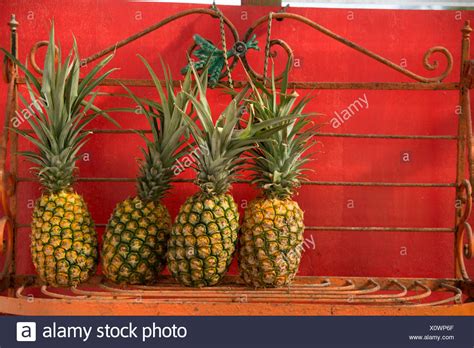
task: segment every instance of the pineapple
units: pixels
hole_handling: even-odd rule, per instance
[[[193,153],[195,162],[194,167],[197,175],[195,182],[199,187],[199,191],[187,199],[180,209],[174,223],[168,243],[167,261],[169,270],[175,279],[185,286],[199,287],[216,285],[220,281],[230,265],[235,249],[239,227],[239,214],[237,205],[232,196],[228,193],[232,183],[246,160],[240,155],[252,148],[256,138],[264,138],[279,129],[284,119],[263,121],[255,125],[250,118],[244,129],[239,126],[242,114],[242,102],[248,91],[248,86],[241,90],[233,99],[214,123],[210,107],[206,99],[207,79],[207,70],[200,77],[192,66],[200,98],[190,97],[202,129],[186,114],[184,118],[187,122],[196,147]]]
[[[141,134],[146,143],[146,149],[142,149],[144,160],[140,165],[139,175],[137,179],[137,196],[127,199],[117,205],[108,223],[104,237],[102,252],[102,263],[104,275],[113,282],[124,284],[149,284],[154,282],[164,267],[165,261],[166,244],[169,236],[172,223],[168,209],[160,202],[170,188],[170,183],[174,175],[174,165],[186,151],[184,135],[186,127],[183,121],[181,111],[186,110],[189,100],[188,95],[191,91],[191,74],[188,73],[183,83],[181,91],[175,95],[173,88],[173,81],[165,69],[165,80],[166,94],[151,67],[145,59],[140,57],[147,68],[155,83],[161,101],[159,104],[153,101],[140,99],[127,89],[130,95],[140,107],[149,122],[152,131],[153,141]]]
[[[297,272],[301,257],[304,229],[303,212],[296,202],[291,198],[304,178],[303,167],[309,160],[307,151],[312,144],[312,135],[315,129],[306,115],[301,114],[309,99],[304,97],[296,104],[298,97],[296,92],[287,95],[288,68],[285,73],[280,93],[276,90],[273,76],[271,90],[260,84],[261,94],[255,89],[250,108],[255,114],[257,120],[269,120],[284,116],[293,116],[294,118],[287,126],[271,136],[271,141],[260,142],[251,152],[253,158],[252,173],[252,182],[259,187],[263,195],[250,202],[245,211],[239,242],[239,265],[241,276],[250,287],[279,287],[289,285]]]
[[[74,286],[87,280],[95,271],[98,257],[97,244],[97,237],[92,219],[83,197],[75,191],[73,187],[80,150],[85,143],[90,132],[83,130],[98,115],[108,116],[93,104],[97,93],[93,91],[114,69],[108,71],[97,77],[98,72],[111,60],[112,56],[105,58],[81,81],[79,80],[80,62],[76,42],[65,61],[61,64],[61,51],[59,47],[56,58],[55,50],[54,27],[52,27],[45,59],[43,76],[41,84],[28,69],[6,51],[2,50],[25,74],[30,101],[20,95],[27,117],[25,117],[32,129],[33,135],[17,128],[19,125],[14,123],[12,129],[36,146],[37,152],[27,151],[20,153],[37,166],[32,168],[37,175],[43,190],[41,197],[35,203],[31,227],[31,244],[32,260],[41,281],[52,286]]]

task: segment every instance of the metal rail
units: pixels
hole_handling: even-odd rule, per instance
[[[308,180],[300,183],[304,186],[367,186],[390,187],[429,187],[452,188],[457,188],[457,183],[422,183],[404,182],[406,183],[398,182],[360,182],[354,181],[350,182],[346,181],[316,181]],[[75,181],[80,182],[135,182],[136,178],[104,177],[80,177]],[[33,177],[18,177],[15,182],[37,182],[37,180]],[[174,182],[179,183],[194,183],[194,179],[175,179]],[[235,184],[250,184],[251,180],[244,180],[240,179],[235,181]]]
[[[272,303],[302,304],[321,303],[334,303],[357,304],[384,306],[396,304],[398,306],[437,306],[450,303],[457,304],[461,303],[462,291],[450,280],[441,280],[437,282],[412,279],[340,278],[326,278],[318,277],[298,278],[291,286],[284,288],[252,289],[242,284],[237,277],[230,277],[226,279],[222,285],[216,287],[195,289],[180,286],[168,277],[161,279],[159,285],[137,286],[119,286],[97,278],[91,290],[91,285],[83,285],[66,290],[60,290],[43,285],[39,287],[43,296],[64,301],[81,301],[93,299],[97,301],[130,301],[151,302],[155,304],[178,301],[182,303]],[[30,286],[24,285],[19,287],[16,293],[18,299],[29,300]]]
[[[316,132],[314,136],[321,137],[338,137],[347,138],[370,139],[387,139],[410,140],[456,140],[459,138],[455,135],[412,135],[390,134],[366,134],[344,133]],[[128,135],[132,134],[136,134],[137,132],[144,133],[151,133],[151,130],[145,129],[90,129],[91,132],[97,134],[114,134],[119,135],[124,134]],[[24,131],[31,134],[33,130],[26,130]]]
[[[393,227],[361,226],[305,226],[305,230],[324,231],[347,231],[351,232],[358,231],[363,231],[367,232],[371,231],[376,232],[429,232],[448,233],[452,233],[456,231],[454,228],[442,227]],[[31,228],[30,224],[21,224],[19,223],[14,226],[17,228]],[[108,225],[105,223],[95,223],[95,227],[104,228]]]
[[[411,91],[418,90],[422,91],[459,90],[460,84],[456,82],[441,82],[427,83],[405,82],[297,82],[289,82],[289,88],[303,89],[338,90],[406,90]],[[146,79],[123,79],[107,78],[100,85],[107,86],[118,86],[125,85],[129,87],[154,87],[154,82]],[[234,88],[242,88],[247,82],[238,80],[233,82]],[[16,84],[23,85],[27,83],[24,77],[19,77]],[[179,87],[179,81],[174,82],[175,87]],[[37,80],[41,81],[41,77]],[[279,85],[277,82],[277,88]]]

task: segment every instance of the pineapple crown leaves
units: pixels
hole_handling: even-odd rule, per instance
[[[274,69],[272,68],[271,88],[267,88],[263,83],[256,81],[252,82],[254,88],[249,104],[250,113],[259,121],[266,121],[283,117],[294,117],[287,126],[272,134],[269,141],[258,142],[257,146],[251,151],[253,163],[250,167],[252,180],[263,192],[265,196],[274,197],[284,199],[292,196],[305,178],[305,166],[310,160],[311,155],[308,151],[314,143],[313,136],[320,125],[316,125],[311,121],[310,116],[318,115],[314,113],[306,114],[302,112],[312,98],[306,95],[298,101],[299,96],[296,92],[288,93],[288,78],[289,66],[287,66],[282,79],[280,92],[277,91],[275,80]]]
[[[137,191],[140,198],[143,202],[159,201],[171,187],[171,182],[174,175],[173,169],[179,159],[187,153],[186,141],[188,129],[183,120],[182,111],[187,109],[189,104],[189,95],[193,95],[192,79],[191,72],[187,73],[181,85],[181,90],[176,94],[174,90],[174,83],[170,71],[162,60],[162,66],[164,73],[164,88],[150,64],[143,57],[138,55],[146,67],[153,81],[159,96],[159,102],[149,99],[139,98],[130,89],[123,85],[131,98],[137,103],[150,125],[152,136],[152,140],[139,132],[146,144],[146,148],[141,149],[145,159],[140,162],[139,176],[137,178]]]
[[[59,45],[56,53],[54,22],[50,31],[48,47],[45,59],[43,77],[41,82],[32,74],[30,70],[7,51],[1,47],[0,50],[24,72],[26,79],[26,85],[30,102],[23,95],[19,96],[24,108],[23,112],[29,115],[25,118],[33,131],[33,135],[16,127],[10,129],[21,135],[37,147],[38,152],[26,151],[20,153],[36,165],[33,169],[36,173],[43,188],[52,193],[71,189],[73,184],[79,152],[85,144],[90,133],[84,129],[93,119],[100,115],[117,125],[104,111],[93,104],[98,93],[95,89],[100,83],[116,69],[112,69],[96,77],[113,56],[108,56],[98,64],[81,80],[79,79],[80,69],[80,62],[77,44],[74,38],[73,47],[63,63],[61,60],[61,49]]]
[[[251,85],[247,85],[236,94],[214,123],[211,110],[206,96],[208,76],[206,68],[200,76],[191,63],[191,69],[195,78],[198,96],[189,96],[201,127],[183,111],[183,114],[195,143],[199,151],[193,151],[196,155],[196,162],[194,167],[197,173],[196,183],[205,194],[222,194],[228,191],[232,182],[236,180],[240,171],[245,163],[245,159],[241,155],[247,151],[251,150],[256,142],[266,140],[274,133],[286,127],[293,117],[282,117],[254,122],[251,117],[242,129],[240,125],[244,107],[243,103]]]

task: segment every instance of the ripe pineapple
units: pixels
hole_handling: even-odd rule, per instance
[[[192,68],[199,91],[199,99],[191,96],[191,100],[202,128],[201,130],[189,116],[185,116],[197,149],[192,152],[195,161],[194,168],[197,174],[196,183],[201,190],[188,198],[181,207],[174,223],[168,243],[167,262],[171,273],[182,285],[198,287],[216,285],[221,279],[231,263],[235,248],[239,226],[239,214],[237,204],[228,192],[245,160],[241,155],[252,147],[256,138],[264,138],[278,129],[276,123],[283,123],[283,119],[264,121],[255,125],[250,118],[245,128],[240,129],[238,124],[241,119],[242,111],[241,103],[248,91],[248,86],[236,95],[214,124],[210,108],[206,98],[207,80],[207,71],[199,77],[194,68]]]
[[[252,182],[262,190],[263,196],[255,199],[246,207],[239,243],[239,265],[241,276],[248,285],[256,287],[278,287],[290,284],[297,272],[301,257],[304,229],[303,212],[295,201],[291,198],[304,176],[302,167],[308,160],[307,151],[312,144],[311,140],[315,127],[310,125],[310,120],[302,112],[309,99],[305,97],[295,104],[298,97],[296,92],[287,95],[288,68],[281,86],[281,93],[277,92],[273,77],[271,90],[260,84],[263,94],[254,89],[255,98],[251,101],[251,109],[255,114],[255,119],[268,120],[283,116],[291,116],[295,117],[286,127],[273,134],[270,141],[259,142],[257,147],[251,151],[253,159],[252,173]]]
[[[127,89],[131,97],[137,102],[150,124],[153,137],[153,142],[141,134],[146,143],[146,149],[142,149],[145,159],[140,166],[140,173],[137,179],[137,196],[125,200],[117,205],[108,223],[104,237],[102,256],[103,273],[110,280],[117,283],[132,284],[148,284],[154,282],[164,267],[166,246],[172,223],[168,209],[160,202],[170,188],[170,183],[174,175],[173,169],[180,157],[185,154],[184,135],[186,128],[182,118],[181,110],[186,110],[189,100],[188,95],[191,91],[191,73],[187,74],[180,92],[175,95],[173,88],[173,81],[165,68],[166,95],[153,70],[144,58],[140,57],[146,66],[155,83],[161,102],[157,103],[151,100],[144,100],[140,99]]]
[[[73,286],[85,281],[95,272],[97,260],[97,238],[93,222],[84,200],[73,188],[76,171],[76,162],[79,157],[79,152],[90,133],[83,128],[99,115],[108,116],[93,104],[97,94],[94,90],[114,69],[110,70],[97,77],[97,73],[109,62],[112,56],[107,57],[96,66],[83,80],[79,81],[80,62],[76,42],[65,61],[61,64],[61,49],[58,50],[58,58],[55,58],[54,26],[50,32],[50,38],[45,59],[43,78],[41,84],[26,67],[4,50],[2,51],[25,72],[30,101],[20,96],[29,117],[25,117],[33,131],[34,135],[18,129],[15,123],[13,129],[37,147],[38,152],[21,152],[25,157],[36,165],[33,169],[38,176],[43,192],[34,207],[31,228],[31,248],[33,263],[42,282],[54,286]]]

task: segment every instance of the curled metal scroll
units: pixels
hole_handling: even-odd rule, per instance
[[[471,226],[467,220],[468,220],[472,210],[472,187],[468,179],[464,179],[460,185],[458,194],[464,204],[464,208],[462,216],[457,227],[456,240],[456,257],[462,277],[467,280],[470,279],[464,262],[464,258],[471,259],[474,253],[474,243],[473,232]],[[464,237],[465,233],[467,238],[467,243],[464,245]]]
[[[82,60],[82,64],[87,64],[115,51],[120,48],[127,45],[136,40],[174,21],[190,15],[203,14],[219,19],[219,12],[214,9],[199,8],[197,9],[193,9],[182,11],[164,19],[138,33],[130,36],[120,41],[115,44],[104,49]],[[36,55],[38,48],[47,45],[47,41],[39,41],[31,49],[29,58],[34,70],[40,74],[42,74],[42,69],[36,64]],[[222,15],[225,26],[229,29],[233,37],[234,42],[239,42],[239,35],[237,29],[229,19]],[[234,58],[231,64],[232,69],[237,63],[238,57]]]
[[[435,53],[441,54],[445,59],[447,64],[445,70],[441,72],[438,76],[432,77],[424,77],[404,68],[385,58],[339,35],[301,15],[290,13],[272,13],[272,20],[292,19],[307,25],[327,36],[387,66],[414,80],[425,83],[434,82],[441,82],[451,73],[453,65],[453,58],[449,50],[441,46],[436,46],[431,48],[424,54],[423,61],[424,68],[431,71],[436,70],[439,66],[439,61],[432,58]],[[244,40],[248,39],[261,24],[268,23],[269,15],[265,15],[253,23],[244,36]],[[254,70],[249,67],[250,72],[255,76],[259,76]]]
[[[285,52],[287,56],[287,62],[291,68],[292,64],[293,66],[294,56],[293,51],[289,45],[284,41],[280,39],[272,39],[270,42],[270,50],[274,46],[278,46],[282,48]],[[244,66],[249,73],[256,78],[262,82],[264,78],[263,75],[256,72],[250,65],[245,55],[241,57],[241,59]],[[280,81],[283,77],[284,72],[283,72],[276,76],[275,75],[275,80]],[[272,58],[276,57],[276,52],[272,51],[271,56]]]
[[[36,72],[41,75],[43,74],[43,70],[38,66],[36,59],[36,54],[39,48],[43,47],[47,47],[49,43],[48,41],[40,41],[36,43],[35,43],[31,49],[29,53],[29,60],[31,65]],[[57,60],[57,55],[59,54],[59,50],[57,46],[55,46],[56,58]]]
[[[426,70],[433,71],[439,68],[439,61],[433,58],[434,54],[439,54],[445,57],[446,62],[446,66],[445,70],[435,77],[424,77],[404,68],[385,58],[337,34],[301,15],[289,13],[272,13],[272,20],[280,21],[284,19],[292,19],[303,23],[341,43],[368,56],[414,80],[425,83],[434,82],[441,82],[451,73],[453,65],[453,58],[449,50],[444,47],[438,46],[432,47],[424,54],[423,61],[423,65]],[[215,18],[219,18],[219,11],[211,8],[209,9],[201,8],[182,11],[159,22],[134,35],[122,40],[111,46],[83,60],[85,64],[89,63],[130,43],[176,20],[190,15],[199,14],[205,14]],[[30,58],[33,68],[40,74],[41,70],[36,63],[36,53],[38,48],[44,46],[43,40],[34,45],[30,53]],[[259,18],[249,29],[244,36],[244,42],[249,39],[258,26],[268,21],[269,15]],[[287,55],[289,60],[293,60],[293,54],[289,45],[282,40],[271,40],[271,46],[277,45],[283,48]],[[228,18],[223,16],[224,23],[229,29],[236,44],[239,40],[239,36],[236,28]],[[250,74],[262,80],[262,75],[257,73],[249,64],[244,55],[241,58],[244,65],[248,70]],[[234,57],[230,65],[231,71],[236,65],[239,57]],[[281,73],[276,79],[281,79]],[[224,77],[226,72],[222,72]]]

